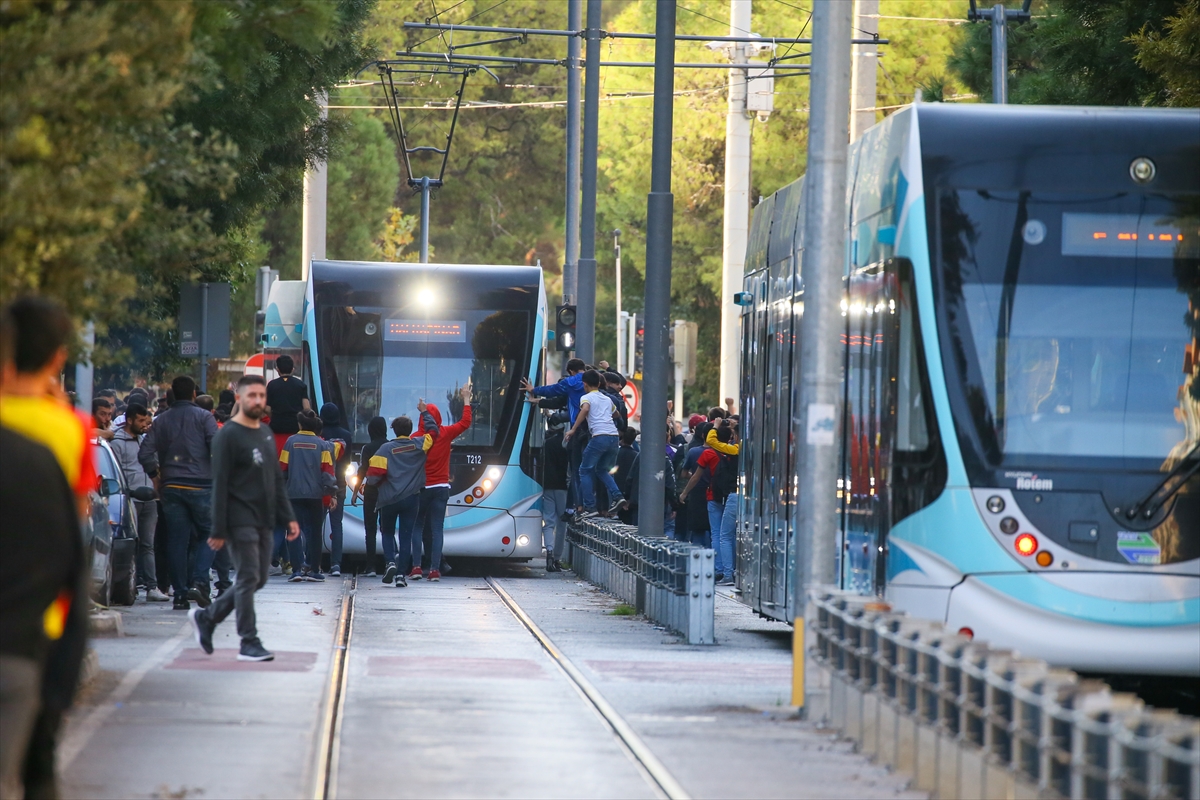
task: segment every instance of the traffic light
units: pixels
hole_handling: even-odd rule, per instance
[[[576,305],[561,305],[556,307],[555,324],[555,346],[558,351],[573,351],[576,343]]]

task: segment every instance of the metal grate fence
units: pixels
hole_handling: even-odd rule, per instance
[[[601,518],[590,518],[568,525],[569,556],[572,569],[581,577],[604,588],[634,607],[641,614],[685,636],[689,644],[714,644],[714,551],[667,539],[640,537],[636,527]]]
[[[916,786],[940,798],[1063,797],[1102,800],[1200,800],[1200,719],[1148,708],[1134,695],[1113,692],[1106,684],[951,633],[935,623],[877,610],[874,599],[824,590],[809,593],[815,613],[816,658],[831,674],[829,708],[832,724],[857,741],[863,751],[894,768],[912,775]]]

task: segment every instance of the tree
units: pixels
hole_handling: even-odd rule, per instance
[[[1200,81],[1196,70],[1200,49],[1196,46],[1199,14],[1196,0],[1043,0],[1033,6],[1034,20],[1009,28],[1009,99],[1011,103],[1090,105],[1165,105],[1172,96],[1183,105],[1188,97],[1195,97]],[[978,24],[969,28],[950,62],[950,69],[981,98],[991,98],[991,50],[989,26]],[[1169,27],[1167,20],[1178,12],[1178,21]]]

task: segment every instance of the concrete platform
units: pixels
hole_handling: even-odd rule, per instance
[[[365,578],[356,592],[346,688],[332,784],[340,798],[403,797],[661,797],[644,771],[552,659],[488,585],[482,572],[460,571],[436,584],[421,581],[399,589]],[[262,665],[236,662],[233,618],[219,628],[213,657],[197,650],[184,614],[158,604],[139,603],[122,614],[125,637],[95,639],[101,669],[70,720],[62,745],[65,797],[311,797],[319,727],[329,673],[342,583],[288,584],[275,577],[258,596],[260,636],[278,659]],[[716,647],[691,647],[641,618],[612,615],[617,601],[568,574],[548,575],[536,568],[491,565],[499,583],[599,691],[693,797],[774,797],[915,798],[903,779],[873,765],[825,732],[799,720],[787,704],[790,681],[790,628],[758,619],[733,601],[718,599]]]

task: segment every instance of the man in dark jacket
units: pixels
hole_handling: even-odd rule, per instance
[[[228,542],[237,566],[237,582],[232,591],[222,594],[210,608],[189,610],[199,646],[210,655],[213,651],[212,637],[216,627],[232,611],[236,612],[237,631],[241,640],[238,660],[256,662],[273,660],[273,654],[264,647],[258,637],[253,594],[267,584],[273,542],[272,528],[276,526],[286,527],[288,541],[297,541],[300,533],[274,453],[274,437],[268,428],[260,424],[265,408],[265,386],[261,376],[247,375],[238,381],[238,410],[214,441],[212,463],[215,478],[213,490],[212,529],[207,546],[214,550],[223,550]]]
[[[543,542],[546,550],[546,572],[561,572],[561,560],[565,547],[566,522],[568,518],[567,478],[568,464],[568,454],[562,443],[564,427],[570,415],[564,411],[558,411],[548,419],[549,428],[543,444],[542,477]]]
[[[350,446],[353,440],[353,434],[341,425],[341,411],[335,403],[325,403],[321,408],[320,415],[323,425],[321,437],[332,444],[341,442],[340,449],[335,448],[339,454],[335,461],[335,474],[337,485],[329,515],[331,531],[331,566],[330,575],[338,578],[341,574],[340,569],[343,547],[343,526],[346,483],[346,470],[351,462]]]
[[[134,400],[127,406],[123,425],[116,430],[110,444],[110,448],[116,458],[130,490],[146,487],[153,489],[153,483],[139,460],[140,442],[151,426],[152,414],[142,403]],[[157,588],[157,571],[155,555],[155,533],[158,521],[158,500],[139,501],[134,499],[138,525],[138,546],[136,570],[137,587],[146,590],[147,601],[164,602],[170,599]]]
[[[387,441],[387,423],[384,417],[376,416],[367,423],[367,430],[370,440],[364,445],[360,455],[358,472],[354,494],[351,501],[353,506],[355,496],[361,493],[363,504],[363,516],[366,562],[364,577],[376,577],[376,542],[378,530],[378,486],[367,484],[365,479],[370,460]]]
[[[218,430],[215,417],[195,405],[196,384],[189,376],[178,376],[172,383],[173,401],[169,409],[157,418],[139,447],[139,460],[149,476],[158,480],[167,527],[168,557],[174,594],[174,610],[189,610],[189,598],[206,607],[210,604],[209,577],[215,553],[206,544],[211,532],[212,475],[211,470],[211,443]],[[220,579],[228,581],[227,574]]]

